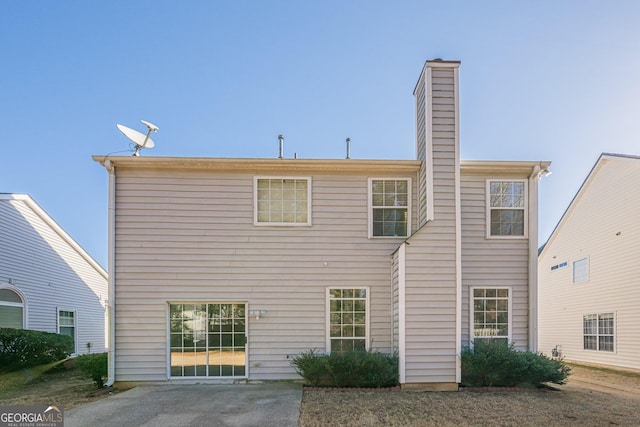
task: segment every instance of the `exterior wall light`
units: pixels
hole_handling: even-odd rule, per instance
[[[250,316],[255,317],[256,320],[258,320],[267,313],[267,310],[263,309],[258,309],[254,310],[250,310],[249,313]]]

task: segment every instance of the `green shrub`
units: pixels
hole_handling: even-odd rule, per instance
[[[7,372],[49,363],[67,358],[73,350],[73,342],[71,337],[54,333],[20,329],[4,328],[0,328],[0,370]]]
[[[513,343],[509,344],[505,341],[487,339],[475,340],[474,346],[464,348],[461,354],[462,376],[462,383],[466,386],[494,386],[503,387],[526,386],[534,386],[538,387],[547,382],[558,384],[564,384],[570,372],[570,368],[560,360],[553,360],[542,354],[517,351],[514,347]]]
[[[371,388],[390,387],[398,384],[398,356],[375,352],[360,351],[346,352],[336,352],[329,354],[320,354],[310,350],[295,357],[292,363],[307,385],[331,387],[358,387]]]
[[[295,357],[292,362],[297,371],[303,378],[306,384],[314,386],[326,385],[330,383],[329,370],[327,356],[317,353],[312,349]]]
[[[571,368],[561,360],[551,359],[544,355],[528,352],[524,352],[520,356],[527,368],[525,372],[526,383],[538,386],[548,382],[556,384],[565,384],[570,372]]]
[[[83,372],[87,376],[93,380],[97,388],[101,388],[103,386],[108,374],[108,357],[106,352],[104,353],[88,354],[80,356],[75,359],[75,366]]]

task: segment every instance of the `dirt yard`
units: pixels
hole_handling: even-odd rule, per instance
[[[521,389],[499,391],[479,389],[457,392],[430,392],[309,390],[304,392],[300,421],[300,427],[329,426],[546,426],[600,426],[611,425],[640,426],[640,374],[624,374],[573,366],[573,373],[567,385],[557,386],[557,390],[525,390]]]
[[[567,386],[556,386],[557,390],[499,390],[469,389],[459,392],[343,391],[327,389],[304,391],[300,419],[300,427],[329,426],[544,426],[603,426],[607,425],[640,426],[640,374],[627,374],[574,366]],[[83,377],[74,369],[58,369],[30,382],[25,386],[15,390],[0,390],[0,405],[20,405],[24,404],[61,405],[67,410],[106,397],[113,393],[121,392],[121,388],[96,390],[91,381]]]
[[[4,390],[0,386],[0,406],[21,405],[56,405],[61,406],[66,410],[103,398],[123,390],[119,388],[97,390],[93,382],[81,374],[79,370],[73,367],[72,361],[68,361],[63,365],[27,382],[28,383],[18,389]],[[29,377],[29,370],[25,370],[24,375]]]

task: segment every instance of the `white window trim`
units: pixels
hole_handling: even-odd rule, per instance
[[[74,330],[74,350],[70,356],[76,356],[78,353],[78,327],[77,310],[63,307],[58,307],[57,310],[56,322],[57,324],[57,333],[60,334],[60,312],[65,311],[72,312],[73,314],[74,326],[73,324]]]
[[[230,380],[247,379],[250,375],[250,365],[249,330],[250,326],[249,305],[248,301],[244,301],[230,300],[232,301],[204,299],[206,300],[172,300],[166,302],[165,313],[166,327],[165,331],[166,335],[166,347],[167,351],[166,358],[166,375],[168,380],[178,383],[190,383],[194,380],[210,380],[214,382],[222,380]],[[171,331],[170,306],[177,304],[240,304],[245,305],[245,375],[241,376],[171,376]]]
[[[473,343],[476,338],[474,331],[474,289],[508,289],[508,342],[512,343],[512,327],[513,311],[512,307],[513,291],[511,286],[474,286],[469,288],[469,296],[470,306],[469,317],[470,321],[469,328],[469,334],[470,342]],[[492,337],[476,337],[480,339],[494,338]],[[500,339],[505,337],[496,337]]]
[[[592,312],[586,312],[582,313],[581,333],[582,343],[581,350],[588,352],[593,352],[605,354],[617,354],[617,312],[614,310],[602,310],[604,311]],[[613,351],[600,350],[600,346],[599,339],[600,335],[599,330],[599,316],[607,314],[613,314]],[[584,317],[589,315],[595,315],[597,324],[596,325],[597,329],[596,339],[597,349],[584,349],[584,339],[585,335],[584,330]]]
[[[309,176],[254,176],[254,226],[276,226],[308,227],[312,225],[312,178]],[[283,180],[289,179],[302,180],[307,180],[307,223],[291,222],[258,222],[258,179]]]
[[[3,284],[0,285],[0,289],[6,289],[15,292],[22,300],[22,304],[18,303],[4,302],[0,302],[1,305],[7,306],[18,307],[22,307],[23,320],[22,324],[23,324],[22,329],[28,329],[28,306],[26,297],[22,291],[18,288],[11,285]]]
[[[366,321],[365,336],[365,348],[367,351],[371,350],[369,345],[370,341],[370,287],[366,286],[331,286],[326,288],[325,297],[325,351],[328,355],[331,351],[330,322],[330,291],[337,289],[366,289],[366,313],[365,317]]]
[[[505,239],[509,240],[518,239],[528,239],[528,217],[530,201],[529,200],[529,196],[528,179],[495,178],[486,179],[485,194],[485,202],[486,210],[485,215],[486,237],[488,239]],[[507,236],[491,235],[491,199],[490,184],[493,182],[520,182],[524,183],[524,195],[525,205],[522,209],[524,213],[523,236]]]
[[[412,194],[413,190],[412,185],[412,179],[409,177],[372,177],[368,179],[368,239],[402,239],[411,236],[412,232]],[[373,214],[372,193],[372,183],[374,180],[393,181],[407,181],[407,232],[406,236],[373,236]]]
[[[576,284],[587,283],[590,281],[590,261],[589,256],[586,256],[581,258],[573,260],[572,263],[571,278],[572,276],[572,284]],[[575,264],[578,262],[583,261],[586,260],[587,266],[587,275],[586,280],[578,281],[575,280]]]

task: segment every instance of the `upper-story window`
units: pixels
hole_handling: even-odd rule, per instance
[[[589,261],[588,256],[584,258],[580,259],[573,262],[573,274],[572,283],[581,283],[589,281]]]
[[[254,182],[255,211],[254,224],[262,225],[307,226],[311,225],[311,178],[307,177],[255,177]]]
[[[487,237],[496,238],[518,238],[527,237],[527,180],[487,180]]]
[[[369,214],[369,237],[407,237],[410,232],[410,225],[411,221],[410,216],[411,196],[410,198],[411,180],[407,178],[399,179],[375,179],[369,179],[369,201],[370,205]]]

